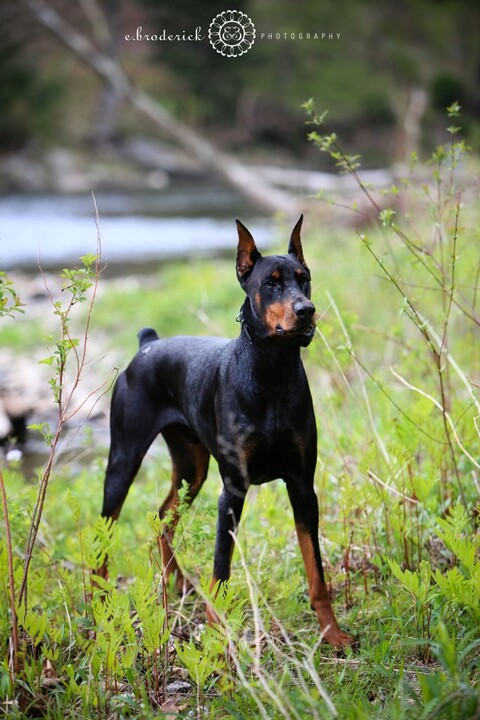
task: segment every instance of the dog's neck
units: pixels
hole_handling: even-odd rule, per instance
[[[285,342],[279,337],[266,336],[260,337],[247,319],[244,304],[236,320],[241,323],[241,331],[237,341],[240,352],[238,357],[241,363],[245,363],[244,371],[249,373],[260,385],[281,385],[286,382],[290,382],[296,368],[301,366],[300,349],[300,344]]]

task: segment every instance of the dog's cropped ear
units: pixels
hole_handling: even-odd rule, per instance
[[[300,233],[303,221],[303,214],[302,214],[296,224],[292,231],[288,249],[288,253],[295,255],[299,262],[303,264],[307,268],[306,263],[304,259]]]
[[[238,233],[238,241],[236,263],[236,267],[237,277],[241,284],[245,282],[255,263],[261,256],[256,247],[254,239],[248,229],[237,219],[236,221]]]

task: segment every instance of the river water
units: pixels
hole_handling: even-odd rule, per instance
[[[206,254],[236,248],[237,235],[234,220],[237,216],[252,230],[260,246],[267,247],[274,241],[274,225],[228,187],[197,183],[188,185],[168,186],[165,190],[150,192],[102,192],[94,194],[98,212],[103,258],[109,265],[121,264],[125,272],[130,271],[128,266],[144,264],[150,260],[180,257],[189,254]],[[93,198],[89,193],[74,195],[11,195],[0,197],[0,268],[5,270],[34,267],[53,267],[74,261],[82,255],[97,252],[97,231]]]

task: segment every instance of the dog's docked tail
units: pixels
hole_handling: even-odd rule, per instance
[[[157,333],[154,329],[150,328],[143,328],[137,333],[137,337],[139,341],[139,346],[140,348],[144,345],[159,339],[159,337]]]

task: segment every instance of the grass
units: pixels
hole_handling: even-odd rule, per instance
[[[206,627],[204,606],[212,560],[219,478],[215,464],[194,508],[183,516],[176,536],[179,561],[196,583],[199,592],[183,601],[163,592],[155,543],[160,524],[154,513],[168,490],[170,461],[159,443],[144,464],[113,533],[98,521],[107,449],[100,447],[89,466],[58,464],[52,474],[29,578],[27,611],[18,606],[20,669],[16,674],[6,656],[0,669],[0,695],[8,717],[117,718],[410,718],[468,719],[480,716],[479,669],[480,582],[478,519],[479,504],[478,357],[476,306],[478,271],[478,208],[467,200],[457,223],[458,197],[445,180],[440,198],[430,204],[431,185],[423,191],[428,212],[395,212],[422,252],[418,258],[384,213],[382,227],[362,231],[310,228],[303,245],[313,278],[313,296],[319,315],[318,336],[304,355],[315,404],[319,436],[316,488],[321,507],[321,547],[339,622],[359,637],[360,648],[341,655],[319,643],[318,627],[308,603],[306,582],[286,493],[281,480],[250,491],[240,528],[229,591],[217,600],[217,613],[225,618],[223,630]],[[242,291],[235,282],[233,260],[165,264],[146,283],[102,282],[91,321],[93,334],[102,333],[107,358],[125,364],[135,351],[138,326],[154,325],[161,335],[197,333],[235,336]],[[20,580],[37,485],[25,483],[20,467],[4,470],[16,585]],[[6,649],[12,631],[6,542],[0,544],[0,643]],[[90,565],[108,548],[113,581],[107,603],[91,600]],[[1,320],[0,336],[21,348],[32,322],[38,334],[51,332],[28,319],[28,306],[24,317]],[[416,206],[423,189],[405,184],[401,194],[404,207]],[[70,320],[80,330],[86,312]]]

